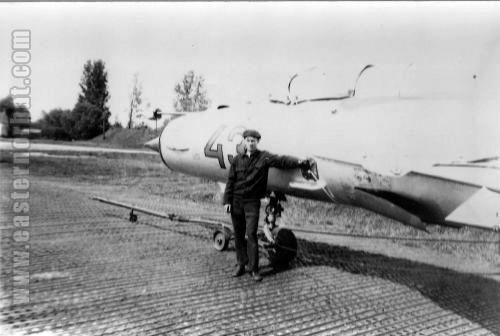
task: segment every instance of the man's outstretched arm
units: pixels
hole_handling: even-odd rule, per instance
[[[282,155],[269,154],[268,158],[269,166],[282,169],[287,169],[300,168],[304,170],[310,169],[312,165],[312,160],[308,159],[300,159],[296,157],[292,156]]]

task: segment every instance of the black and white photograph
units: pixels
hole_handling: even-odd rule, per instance
[[[217,336],[291,335],[500,336],[500,1],[276,1],[124,2],[0,2],[0,336],[134,336],[138,335]]]

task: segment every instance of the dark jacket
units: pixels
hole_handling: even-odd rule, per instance
[[[290,156],[281,156],[272,154],[266,151],[260,151],[258,150],[249,157],[247,154],[239,154],[234,158],[229,171],[228,178],[223,199],[223,204],[232,204],[233,198],[239,198],[245,200],[256,200],[265,197],[268,177],[268,171],[270,167],[285,169],[297,168],[300,167],[300,159]]]

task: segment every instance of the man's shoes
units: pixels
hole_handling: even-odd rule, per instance
[[[245,275],[245,266],[243,265],[237,265],[237,266],[233,274],[231,275],[234,277],[238,277],[243,275],[244,273]]]
[[[260,272],[251,272],[251,276],[254,281],[259,282],[263,280],[263,277],[258,273]]]

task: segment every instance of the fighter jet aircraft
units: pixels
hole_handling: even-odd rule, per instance
[[[469,226],[496,230],[500,228],[500,149],[497,140],[490,138],[483,129],[484,120],[481,114],[486,108],[476,100],[460,97],[376,97],[364,98],[356,93],[356,84],[342,95],[331,97],[303,97],[296,99],[273,100],[258,105],[224,106],[203,112],[186,114],[170,122],[159,137],[149,142],[146,146],[158,150],[165,165],[172,170],[224,183],[233,157],[243,150],[242,133],[247,128],[257,129],[263,135],[259,148],[278,154],[314,159],[315,165],[311,171],[270,169],[267,190],[274,195],[288,195],[320,201],[352,205],[370,210],[424,231],[427,224],[435,224],[460,227]],[[371,66],[365,66],[360,75]],[[288,89],[296,76],[292,76]]]

